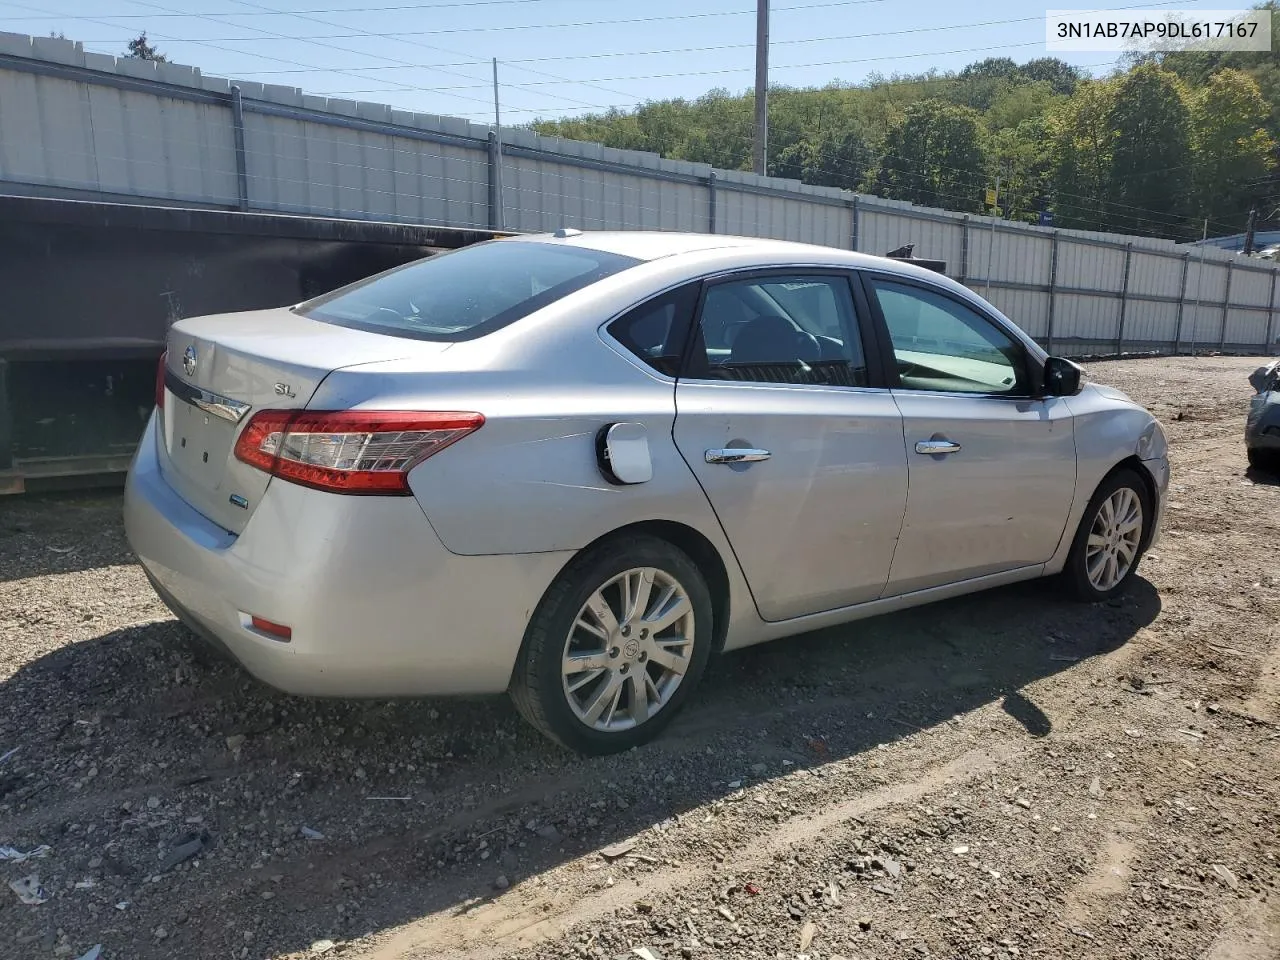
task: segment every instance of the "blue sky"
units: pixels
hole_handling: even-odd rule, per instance
[[[755,21],[753,0],[416,0],[0,0],[0,30],[41,35],[57,30],[95,52],[122,53],[127,40],[145,28],[152,42],[173,61],[198,66],[208,74],[302,87],[306,92],[387,103],[400,108],[487,120],[492,119],[491,56],[499,59],[504,123],[576,114],[611,106],[628,107],[648,99],[698,95],[716,87],[745,91],[753,82]],[[772,0],[771,79],[793,87],[865,80],[869,74],[955,69],[987,56],[1008,56],[1021,61],[1044,55],[1044,8],[1014,0],[962,4],[950,0]],[[1217,8],[1222,0],[1159,3],[1119,0],[1115,8]],[[1114,53],[1076,54],[1065,58],[1100,73],[1111,69]],[[1067,0],[1053,7],[1089,6]]]

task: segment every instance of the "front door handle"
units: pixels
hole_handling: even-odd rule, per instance
[[[945,439],[933,439],[929,440],[916,441],[915,450],[918,454],[931,455],[945,455],[960,451],[961,447],[958,443]]]
[[[705,450],[705,461],[710,464],[730,464],[762,461],[770,459],[771,452],[763,449],[747,448],[722,448]]]

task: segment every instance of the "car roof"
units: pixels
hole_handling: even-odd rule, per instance
[[[739,266],[769,267],[796,264],[869,269],[912,277],[959,292],[966,297],[975,296],[972,292],[945,275],[907,261],[851,251],[834,247],[771,239],[728,235],[654,231],[586,231],[568,230],[550,234],[528,234],[512,236],[498,242],[534,242],[564,245],[622,255],[651,263],[675,256],[692,265],[702,260],[708,264],[723,262],[727,255]]]
[[[884,265],[885,259],[832,247],[771,239],[726,235],[655,231],[573,231],[512,236],[507,241],[530,241],[571,246],[616,254],[646,261],[672,256],[732,250],[747,254],[759,254],[762,259],[794,260],[805,262],[827,261],[850,265]]]

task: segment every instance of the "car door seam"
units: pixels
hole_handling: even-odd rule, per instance
[[[688,460],[675,435],[676,426],[680,417],[680,409],[678,389],[679,379],[673,386],[673,394],[674,414],[671,426],[671,442],[701,491],[724,536],[725,542],[737,565],[757,615],[762,622],[768,622],[761,611],[744,567],[727,528],[717,509],[713,500],[698,475],[697,471]]]
[[[906,417],[898,401],[895,390],[889,388],[888,392],[899,415],[900,423],[903,439],[903,447],[904,463],[906,470],[906,489],[903,501],[902,514],[900,519],[898,535],[895,539],[885,580],[877,599],[884,598],[889,589],[889,585],[893,580],[893,573],[896,556],[905,528],[905,522],[909,510],[911,489],[911,464]]]

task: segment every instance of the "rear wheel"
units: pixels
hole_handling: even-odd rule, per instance
[[[645,535],[609,540],[575,559],[554,582],[530,621],[510,689],[514,704],[531,724],[565,746],[584,753],[603,754],[627,749],[652,739],[668,724],[699,682],[710,654],[713,625],[711,595],[699,570],[686,554],[663,540]]]
[[[1121,469],[1106,478],[1095,493],[1084,513],[1062,575],[1068,587],[1079,599],[1090,602],[1107,600],[1123,591],[1136,570],[1146,543],[1148,527],[1153,518],[1149,494],[1141,478],[1130,469]]]

